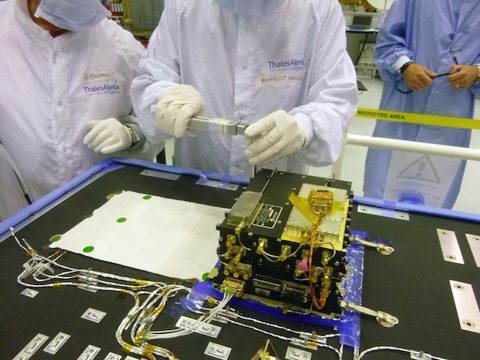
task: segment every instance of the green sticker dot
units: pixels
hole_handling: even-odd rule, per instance
[[[147,195],[143,196],[144,201],[145,200],[148,200],[152,198],[152,196],[150,195]]]
[[[202,275],[202,279],[203,281],[207,281],[209,278],[209,273],[207,272]]]
[[[94,251],[94,246],[87,246],[83,248],[83,252],[88,253],[90,253]]]
[[[53,236],[48,240],[52,243],[56,242],[60,240],[61,240],[62,236],[60,235],[55,235]]]
[[[124,217],[120,217],[122,218],[118,218],[116,221],[119,223],[123,223],[127,221],[128,220]]]

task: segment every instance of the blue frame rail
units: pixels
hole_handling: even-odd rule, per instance
[[[43,210],[60,199],[68,193],[76,191],[93,178],[121,168],[127,165],[140,167],[147,169],[182,175],[195,176],[201,179],[208,179],[218,181],[222,183],[232,183],[242,185],[248,185],[251,181],[245,177],[238,177],[187,168],[178,167],[174,167],[167,165],[154,163],[149,161],[114,157],[105,160],[96,164],[86,171],[49,193],[0,223],[0,243],[10,234],[10,228],[15,228],[22,224],[30,218]]]
[[[74,178],[66,183],[0,223],[0,242],[7,237],[12,227],[16,227],[25,222],[29,218],[33,216],[64,196],[66,194],[74,191],[89,181],[92,177],[101,175],[114,170],[121,168],[126,165],[142,167],[146,169],[154,170],[182,175],[196,176],[201,179],[209,179],[227,183],[233,183],[241,185],[249,185],[250,179],[246,177],[237,177],[187,168],[178,167],[174,167],[167,165],[154,163],[149,161],[121,158],[110,158],[92,166],[89,170]],[[372,206],[390,210],[395,210],[435,216],[480,223],[480,215],[449,210],[404,203],[392,202],[362,197],[354,196],[354,203]]]

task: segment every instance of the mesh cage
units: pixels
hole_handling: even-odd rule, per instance
[[[157,26],[164,8],[164,0],[124,0],[125,16],[125,26],[136,35],[143,36],[149,36]]]

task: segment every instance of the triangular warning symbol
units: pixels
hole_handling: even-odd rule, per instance
[[[434,165],[431,159],[428,155],[423,155],[400,171],[396,177],[400,179],[408,179],[419,180],[439,184],[441,183],[440,178]]]

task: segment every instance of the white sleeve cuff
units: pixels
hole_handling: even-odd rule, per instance
[[[306,115],[300,112],[294,115],[294,116],[299,123],[300,125],[303,129],[305,133],[306,138],[305,142],[304,147],[307,147],[310,143],[313,137],[313,128],[311,123],[311,119]]]
[[[395,72],[398,72],[403,65],[408,62],[412,60],[404,54],[397,59],[393,65],[393,68]]]

